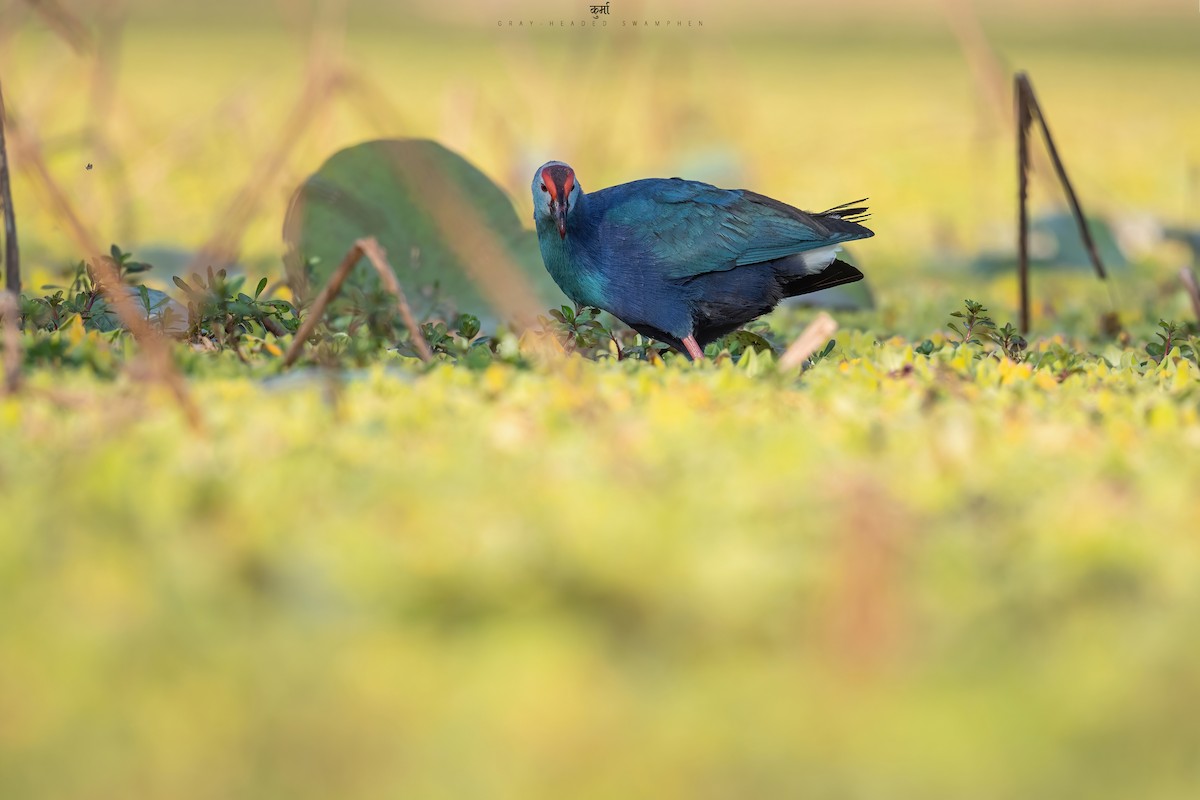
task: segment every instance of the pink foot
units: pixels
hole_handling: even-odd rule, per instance
[[[702,350],[695,339],[694,335],[689,335],[683,339],[683,343],[692,360],[704,360],[705,356]]]

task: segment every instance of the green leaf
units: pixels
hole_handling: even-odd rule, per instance
[[[469,340],[473,339],[479,332],[481,328],[480,321],[472,315],[468,314],[462,314],[459,319],[456,326],[462,336]]]
[[[563,302],[563,296],[544,268],[536,238],[515,211],[512,199],[486,175],[461,156],[430,140],[395,139],[367,142],[337,152],[300,186],[290,206],[284,226],[288,278],[299,299],[310,298],[327,282],[353,240],[374,235],[390,255],[410,298],[427,297],[426,304],[450,311],[470,310],[491,326],[498,320],[499,312],[477,286],[452,239],[431,212],[426,182],[433,173],[439,186],[455,194],[502,256],[510,260],[532,287],[541,309]],[[347,283],[364,288],[378,288],[380,279],[373,269],[353,270]]]
[[[245,302],[239,299],[231,301],[228,305],[228,311],[233,314],[247,317],[255,315],[256,311],[252,302]],[[246,297],[244,294],[239,297]]]
[[[85,329],[103,332],[111,332],[121,327],[120,321],[115,311],[104,298],[100,298],[93,304],[90,312],[84,322]]]
[[[473,347],[468,350],[463,359],[463,362],[466,367],[477,370],[485,368],[493,362],[493,355],[490,349],[486,347]]]

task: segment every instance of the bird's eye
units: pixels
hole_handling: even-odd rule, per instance
[[[544,192],[548,192],[548,188],[547,188],[546,184],[542,183],[540,186],[541,191]]]

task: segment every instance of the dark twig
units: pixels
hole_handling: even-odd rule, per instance
[[[1021,333],[1028,336],[1030,329],[1028,262],[1028,171],[1029,165],[1028,134],[1031,118],[1025,87],[1027,83],[1022,80],[1022,75],[1018,74],[1015,81],[1015,97],[1017,124],[1018,200],[1018,269],[1019,291],[1019,321]]]
[[[1190,299],[1194,314],[1200,322],[1200,284],[1198,284],[1195,272],[1190,267],[1183,267],[1178,274]]]
[[[383,284],[396,298],[398,310],[409,332],[418,355],[426,363],[432,361],[433,354],[413,314],[393,269],[387,260],[385,251],[372,236],[358,241],[357,246],[367,257],[378,273]]]
[[[19,305],[15,296],[11,291],[0,292],[0,322],[3,332],[4,393],[10,395],[16,393],[20,386],[21,350],[19,324]]]
[[[19,297],[21,286],[19,252],[14,208],[11,194],[10,175],[7,156],[5,134],[5,123],[6,115],[2,87],[0,85],[0,209],[3,213],[5,249],[4,253],[5,275],[5,288]]]
[[[364,254],[360,241],[356,242],[346,254],[339,266],[317,296],[298,330],[284,357],[284,366],[289,367],[296,361],[305,343],[322,317],[329,302],[337,296],[350,272]]]
[[[1038,119],[1045,143],[1060,182],[1066,195],[1084,244],[1099,278],[1106,279],[1106,271],[1102,263],[1076,194],[1065,169],[1050,131],[1045,117],[1027,74],[1023,72],[1017,74],[1017,80],[1023,87],[1030,113]]]
[[[281,338],[287,334],[287,330],[275,320],[270,317],[264,316],[261,321],[264,328],[278,338]]]
[[[1104,281],[1107,276],[1075,191],[1070,181],[1027,73],[1021,71],[1015,75],[1014,90],[1017,117],[1018,203],[1018,270],[1020,289],[1020,313],[1021,333],[1028,335],[1030,326],[1028,286],[1028,178],[1029,164],[1028,131],[1034,119],[1038,121],[1046,147],[1060,183],[1065,193],[1081,237],[1098,277]]]

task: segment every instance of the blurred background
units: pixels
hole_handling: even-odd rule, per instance
[[[274,0],[265,3],[7,0],[0,7],[0,68],[15,138],[16,194],[28,270],[57,270],[80,257],[41,178],[52,176],[96,238],[153,260],[185,262],[199,250],[239,261],[251,274],[276,274],[282,253],[280,230],[291,191],[336,150],[371,138],[430,137],[464,156],[509,193],[523,221],[531,213],[527,186],[533,167],[553,157],[571,162],[587,190],[648,176],[680,176],[751,188],[813,211],[869,196],[877,238],[858,249],[892,323],[903,329],[927,324],[911,295],[920,287],[958,297],[978,284],[968,265],[1011,264],[1016,204],[1011,72],[1029,70],[1088,215],[1104,219],[1123,259],[1159,264],[1167,276],[1192,257],[1186,248],[1159,250],[1164,230],[1200,226],[1200,106],[1188,101],[1200,84],[1200,11],[1184,2],[971,2],[967,0],[825,3],[617,2],[594,20],[589,7],[552,2],[408,2]],[[1054,215],[1062,196],[1039,155],[1032,191],[1034,210]],[[1095,282],[1082,282],[1076,290],[1108,302]],[[1007,282],[992,302],[1016,300]]]
[[[561,373],[509,367],[385,370],[353,375],[341,389],[262,379],[237,361],[179,348],[211,435],[197,436],[143,383],[48,367],[30,373],[31,393],[0,404],[0,586],[0,798],[761,798],[1187,798],[1199,787],[1200,550],[1194,532],[1200,424],[1191,362],[1129,368],[1157,320],[1194,318],[1177,278],[1200,222],[1200,14],[1194,0],[981,0],[825,2],[614,0],[599,20],[573,0],[258,0],[0,0],[0,68],[27,288],[62,280],[93,240],[148,260],[162,289],[193,260],[228,261],[251,277],[283,278],[283,221],[294,190],[338,150],[374,138],[431,137],[475,164],[504,190],[528,226],[532,168],[553,157],[572,163],[587,190],[648,176],[679,176],[747,187],[814,211],[869,196],[875,238],[854,246],[879,305],[869,316],[839,315],[841,358],[794,380],[739,368],[567,362]],[[999,322],[1013,318],[1016,172],[1011,87],[1013,70],[1027,70],[1113,271],[1112,294],[1061,243],[1062,191],[1037,160],[1031,190],[1038,219],[1035,334],[1080,336],[1090,372],[1075,378],[955,355],[914,360],[912,344],[940,329],[965,296],[987,302]],[[1141,337],[1120,346],[1089,337],[1113,302]]]

